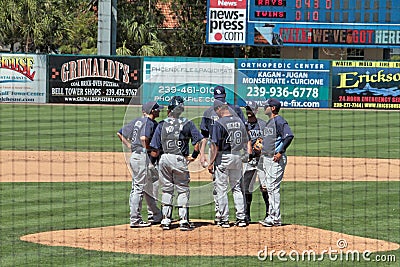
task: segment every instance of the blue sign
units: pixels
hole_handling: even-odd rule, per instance
[[[284,107],[293,108],[325,108],[329,107],[329,94],[330,78],[329,80],[330,65],[330,61],[314,60],[285,60],[263,59],[238,59],[237,66],[238,71],[236,77],[237,93],[243,101],[252,100],[259,102],[260,104],[269,98],[276,98],[280,100]]]

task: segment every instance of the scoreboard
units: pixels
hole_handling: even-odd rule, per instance
[[[250,1],[249,9],[250,15],[250,21],[259,22],[265,21],[270,22],[315,23],[329,23],[350,24],[354,23],[371,24],[400,24],[399,0],[254,0]]]
[[[400,48],[400,0],[394,0],[208,0],[208,10],[207,33],[207,43],[214,44],[230,44],[294,46],[372,48]],[[242,22],[235,26],[233,22],[235,15]],[[238,25],[242,26],[240,32]]]

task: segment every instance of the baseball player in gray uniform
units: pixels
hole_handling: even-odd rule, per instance
[[[215,100],[213,106],[220,119],[215,122],[211,139],[210,162],[208,169],[210,173],[215,173],[215,185],[217,196],[218,205],[220,217],[219,226],[226,228],[230,227],[229,221],[228,190],[228,185],[232,191],[236,213],[236,221],[235,226],[244,227],[248,225],[245,219],[245,210],[243,194],[241,187],[241,183],[243,167],[242,168],[243,155],[246,162],[248,159],[248,153],[251,152],[250,147],[251,144],[248,138],[248,134],[244,124],[241,119],[232,114],[226,102]]]
[[[246,109],[247,120],[245,123],[246,128],[249,134],[249,137],[251,141],[252,152],[250,156],[249,162],[244,164],[243,185],[243,190],[245,195],[245,199],[246,207],[245,205],[246,218],[249,223],[251,220],[250,210],[253,197],[254,185],[256,180],[257,174],[257,166],[258,166],[261,154],[261,150],[259,146],[257,146],[258,143],[262,143],[261,136],[262,138],[262,132],[265,128],[267,124],[263,119],[257,118],[256,114],[258,113],[258,104],[254,101],[247,101],[245,109]],[[265,205],[266,209],[266,213],[265,217],[267,217],[269,208],[268,196],[267,191],[262,189],[261,191],[262,195]]]
[[[188,211],[190,190],[189,187],[190,177],[188,167],[188,159],[193,160],[194,153],[189,157],[189,140],[195,146],[200,143],[199,151],[201,156],[201,146],[205,145],[206,141],[201,134],[192,121],[180,116],[184,110],[184,99],[179,96],[174,96],[171,100],[168,106],[168,117],[159,123],[152,140],[150,146],[161,153],[159,164],[159,174],[162,192],[162,209],[163,217],[161,224],[163,230],[169,230],[171,226],[172,209],[174,189],[176,189],[177,195],[177,203],[180,220],[180,231],[186,231],[191,230],[195,227],[189,222]]]
[[[154,217],[154,223],[158,223],[161,221],[162,215],[156,204],[156,196],[153,195],[153,176],[150,170],[151,162],[149,153],[151,152],[149,144],[158,123],[154,119],[159,116],[159,112],[163,107],[154,102],[148,102],[142,105],[143,116],[133,120],[118,131],[117,135],[124,144],[131,149],[132,153],[130,159],[130,164],[132,172],[132,187],[129,200],[130,210],[130,228],[147,227],[152,224],[144,221],[143,221],[141,213],[143,196],[145,197],[149,212]]]
[[[293,139],[294,135],[286,120],[278,114],[282,105],[279,100],[275,98],[269,98],[264,106],[265,110],[265,115],[267,115],[269,119],[266,126],[263,131],[263,137],[261,157],[258,169],[258,174],[260,182],[260,187],[267,190],[269,202],[269,215],[264,220],[260,221],[261,225],[268,227],[281,225],[280,200],[280,186],[284,173],[287,161],[286,151]]]
[[[201,134],[206,138],[211,138],[212,134],[213,126],[219,118],[217,114],[214,110],[213,105],[204,111],[200,126]],[[219,101],[226,102],[226,89],[222,86],[216,86],[214,89],[214,99]],[[236,105],[234,105],[227,103],[230,110],[231,114],[236,115],[245,123],[245,119],[243,113],[240,107]],[[218,206],[217,196],[215,188],[215,178],[213,173],[214,188],[213,193],[215,208],[215,214],[214,223],[218,224],[220,217]],[[202,166],[207,166],[208,160],[204,157],[200,159]],[[203,151],[203,155],[205,155],[205,151]]]

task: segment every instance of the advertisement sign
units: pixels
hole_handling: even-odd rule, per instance
[[[76,56],[52,56],[49,56],[49,103],[56,103],[87,104],[129,104],[131,100],[133,104],[140,104],[141,64],[141,58],[137,57]]]
[[[362,61],[332,61],[332,108],[377,109],[400,109],[400,62]]]
[[[174,57],[145,57],[143,65],[144,66],[143,89],[143,102],[152,101],[157,101],[162,104],[167,104],[170,99],[175,95],[179,95],[185,98],[185,105],[192,106],[207,106],[213,104],[213,100],[214,87],[218,85],[225,86],[227,93],[227,101],[234,104],[234,59],[224,58],[196,58]]]
[[[0,102],[12,102],[35,103],[46,103],[46,55],[15,54],[0,54]]]
[[[246,1],[232,0],[209,0],[207,12],[207,36],[206,43],[211,44],[244,44],[248,45],[327,47],[334,47],[343,48],[347,47],[366,48],[395,48],[400,46],[400,8],[397,0],[357,0],[353,1],[335,0],[250,0]],[[241,37],[245,36],[245,40]]]
[[[208,44],[245,44],[246,40],[246,30],[247,12],[246,8],[247,4],[246,0],[208,0],[207,19],[207,35],[206,39]]]
[[[329,107],[329,91],[330,81],[329,77],[330,69],[330,62],[319,60],[284,60],[262,59],[238,59],[236,80],[237,86],[237,94],[241,97],[243,101],[254,100],[260,104],[269,98],[276,98],[280,100],[283,107],[292,108],[325,108]]]

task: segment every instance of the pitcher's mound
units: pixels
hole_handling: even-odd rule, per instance
[[[305,253],[325,254],[336,249],[337,253],[356,250],[361,253],[367,250],[371,252],[395,250],[400,248],[399,244],[379,240],[360,237],[299,225],[286,225],[268,228],[256,223],[252,223],[247,227],[241,228],[233,226],[229,228],[222,228],[214,225],[209,221],[193,220],[196,227],[193,231],[180,231],[177,223],[169,230],[162,230],[159,226],[137,229],[132,229],[127,225],[121,225],[97,228],[66,230],[39,233],[22,236],[21,240],[52,246],[65,246],[81,248],[89,250],[97,250],[138,254],[173,255],[192,256],[196,255],[217,256],[265,256],[265,254],[277,256],[279,251],[284,251],[286,255],[296,253],[300,254]]]

